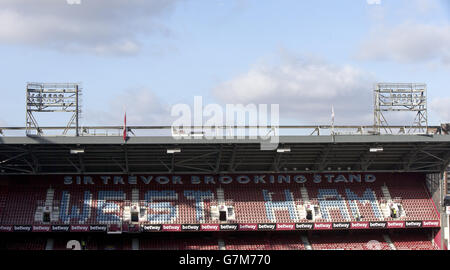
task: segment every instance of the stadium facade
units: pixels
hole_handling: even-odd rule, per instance
[[[0,137],[1,168],[0,175],[0,230],[4,236],[1,249],[66,249],[69,240],[76,240],[88,249],[352,249],[446,249],[448,244],[448,222],[445,210],[445,196],[447,192],[446,171],[450,158],[450,136],[439,127],[428,127],[427,134],[380,134],[324,135],[280,136],[278,150],[266,151],[260,149],[261,139],[206,139],[202,137],[179,139],[169,136],[131,136],[125,140],[120,136],[8,136],[7,132],[14,128],[3,128],[4,136]]]

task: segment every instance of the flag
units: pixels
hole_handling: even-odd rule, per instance
[[[331,132],[332,130],[332,135],[334,135],[334,118],[335,120],[334,106],[332,105],[331,111],[332,109],[331,116],[331,124],[332,128]]]
[[[334,122],[335,116],[333,104],[331,110],[332,108],[331,119],[332,117],[331,121],[332,119],[332,124],[334,127]]]
[[[126,141],[127,139],[127,133],[126,118],[126,113],[125,111],[124,120],[123,135],[123,140]]]

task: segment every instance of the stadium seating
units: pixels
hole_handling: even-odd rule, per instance
[[[435,250],[439,249],[432,241],[427,231],[403,232],[389,233],[393,246],[388,245],[382,233],[370,231],[371,232],[356,232],[348,233],[324,232],[301,236],[299,232],[293,233],[278,232],[269,234],[262,232],[248,234],[242,233],[229,235],[213,236],[177,234],[168,235],[163,233],[157,233],[150,235],[130,236],[122,235],[118,237],[74,234],[73,236],[61,235],[46,236],[24,235],[0,239],[0,249],[19,250],[43,250],[47,248],[51,250],[67,250],[66,246],[69,240],[85,241],[85,250],[132,250],[132,237],[137,238],[139,243],[137,247],[141,250],[219,250],[221,241],[225,250],[303,250],[307,249],[302,237],[306,238],[312,250],[389,250],[393,249],[402,250]],[[46,245],[50,239],[54,243],[50,246]]]
[[[5,205],[1,215],[2,224],[33,224],[36,207],[39,201],[43,201],[45,199],[46,191],[47,186],[43,185],[20,185],[20,184],[13,187],[8,187],[8,191],[6,197]]]
[[[375,233],[372,232],[368,233],[341,234],[331,233],[312,234],[309,238],[311,245],[314,250],[389,250],[391,249],[384,239],[380,233]]]
[[[218,240],[214,238],[208,238],[196,236],[187,236],[174,238],[172,237],[167,237],[167,235],[159,236],[161,235],[156,235],[152,237],[144,237],[139,239],[139,246],[141,250],[219,250]]]
[[[67,236],[57,236],[54,238],[52,238],[54,241],[52,250],[67,250],[67,243],[71,240],[78,240],[81,246],[81,241],[85,241],[85,250],[132,250],[131,243],[131,239],[128,237],[112,237],[110,236],[106,237],[98,236],[96,237],[91,235],[87,237],[85,236],[81,236],[76,234],[71,237]]]
[[[298,233],[291,234],[283,233],[268,234],[260,233],[256,234],[251,234],[237,235],[229,236],[224,239],[225,246],[226,250],[304,250],[305,248],[301,238]]]
[[[160,224],[208,224],[231,223],[247,224],[266,223],[293,223],[408,220],[439,220],[439,215],[424,183],[424,177],[419,174],[387,174],[370,183],[330,183],[323,181],[319,183],[308,182],[303,184],[291,183],[240,184],[235,182],[221,185],[197,184],[182,184],[148,185],[141,183],[130,185],[75,184],[65,185],[60,180],[36,181],[0,181],[0,225],[108,225],[110,232],[133,227],[130,208],[138,215],[137,225]],[[112,235],[84,238],[88,249],[141,249],[194,250],[198,249],[213,250],[223,249],[232,250],[247,250],[360,249],[437,249],[430,239],[428,230],[402,233],[372,230],[314,232],[239,232],[205,236],[205,232],[187,236],[183,233],[171,234],[180,236],[169,236],[165,233],[139,234],[138,246],[131,243],[132,234],[123,238]],[[42,238],[34,237],[3,240],[1,249],[46,249],[65,250],[67,243],[72,237],[63,234],[48,241],[50,235]],[[399,204],[400,217],[394,218],[389,215],[391,203]],[[218,209],[226,209],[232,220],[219,221]],[[50,210],[50,222],[44,222],[43,213]],[[307,209],[312,209],[315,217],[307,217]],[[387,234],[391,235],[389,242],[383,237]]]
[[[26,235],[22,235],[18,236],[16,235],[13,237],[5,237],[0,240],[0,249],[5,250],[44,250],[47,242],[46,238],[44,237]]]
[[[431,238],[428,233],[421,233],[411,232],[413,233],[406,232],[402,232],[391,235],[391,239],[398,250],[436,250],[440,248],[433,244]]]
[[[300,208],[308,203],[318,208],[319,212],[314,222],[366,221],[385,221],[394,219],[383,213],[383,203],[390,201],[402,204],[404,215],[396,220],[439,220],[437,211],[424,185],[424,180],[413,175],[397,179],[388,175],[374,183],[344,183],[340,185],[331,183],[281,184],[248,184],[244,185],[235,183],[221,186],[224,195],[223,202],[219,202],[217,194],[219,186],[202,184],[196,185],[154,185],[150,187],[145,185],[64,185],[59,182],[49,182],[37,181],[33,183],[12,182],[0,191],[0,224],[26,224],[30,225],[45,223],[35,218],[37,209],[45,205],[50,188],[54,191],[51,203],[57,217],[51,224],[115,224],[123,222],[125,206],[131,206],[133,192],[137,192],[138,203],[141,208],[146,210],[146,214],[140,217],[140,223],[167,224],[179,224],[220,223],[211,216],[211,206],[216,206],[221,203],[234,207],[235,223],[277,223],[310,222]],[[408,181],[408,185],[404,185],[402,181]]]
[[[8,193],[7,190],[7,186],[0,186],[0,217],[1,217],[6,205],[6,198]]]

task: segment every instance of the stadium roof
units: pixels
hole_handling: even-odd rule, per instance
[[[260,139],[207,139],[202,137],[178,140],[170,136],[132,136],[126,143],[121,136],[32,136],[6,136],[0,137],[0,174],[138,174],[142,173],[163,174],[173,173],[178,174],[186,173],[205,174],[236,173],[258,173],[335,172],[343,171],[402,172],[442,172],[450,161],[450,135],[436,135],[341,135],[279,136],[279,148],[288,148],[290,152],[281,152],[274,150],[260,150]],[[172,154],[168,153],[167,149],[180,149],[181,152]],[[369,148],[382,148],[383,151],[371,152]],[[85,153],[72,154],[70,150],[81,150]]]

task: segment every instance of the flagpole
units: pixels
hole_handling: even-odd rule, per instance
[[[124,115],[124,119],[123,134],[123,139],[126,143],[127,139],[127,132],[126,117],[126,111],[125,111]]]
[[[335,138],[334,125],[334,121],[335,115],[334,111],[334,107],[332,104],[332,106],[331,110],[332,108],[331,121],[331,129],[332,127],[331,132],[333,144],[335,142]]]

